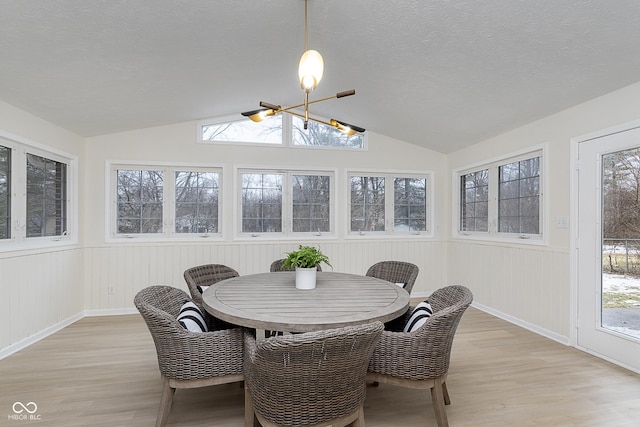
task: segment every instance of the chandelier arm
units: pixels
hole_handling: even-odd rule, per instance
[[[277,112],[278,112],[283,108],[279,105],[276,105],[262,101],[260,101],[259,105],[262,107],[269,109],[271,109]]]
[[[320,119],[314,118],[309,116],[307,120],[312,121],[327,125],[328,126],[336,128],[335,127],[335,126],[328,122]],[[281,112],[285,112],[292,115],[299,117],[304,119],[305,118],[304,114],[291,111],[282,110]]]
[[[309,105],[327,100],[336,98],[340,98],[356,94],[354,89],[350,90],[344,91],[331,96],[307,102],[307,105]],[[305,105],[304,103],[284,108],[280,107],[280,111],[288,112],[290,110],[302,107]],[[261,102],[261,106],[265,107],[268,105],[263,105],[262,106],[263,102]],[[267,104],[272,107],[273,107],[273,104]],[[266,104],[268,103],[263,103]],[[266,107],[269,108],[271,107]]]

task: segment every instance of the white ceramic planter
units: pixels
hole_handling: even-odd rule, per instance
[[[309,290],[316,288],[316,278],[317,268],[301,268],[297,267],[296,270],[295,285],[297,289]]]

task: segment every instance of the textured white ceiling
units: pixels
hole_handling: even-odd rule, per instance
[[[311,107],[313,115],[338,118],[381,134],[448,153],[640,80],[640,0],[398,0],[376,1],[354,0],[309,0],[309,47],[319,50],[325,58],[325,76],[311,99],[327,96],[343,90],[356,89],[356,96],[323,102]],[[260,100],[283,105],[299,104],[303,98],[297,80],[297,63],[304,48],[303,0],[0,0],[0,99],[86,137],[222,115],[231,115],[257,108]]]

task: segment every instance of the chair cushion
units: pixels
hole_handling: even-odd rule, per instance
[[[209,286],[204,286],[198,285],[197,288],[198,290],[201,294],[209,288]]]
[[[433,311],[427,299],[417,305],[413,311],[402,332],[412,332],[416,330],[422,326],[433,313]]]
[[[186,329],[192,332],[208,332],[208,328],[204,318],[203,314],[196,304],[191,301],[188,301],[183,304],[177,317],[178,322]]]

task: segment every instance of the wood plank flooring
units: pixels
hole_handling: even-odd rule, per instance
[[[559,344],[470,307],[464,316],[455,338],[448,383],[452,404],[446,408],[451,426],[640,426],[640,376],[582,352]],[[154,346],[145,324],[139,315],[122,316],[85,318],[34,345],[0,361],[0,426],[40,425],[45,426],[154,426],[161,386]],[[243,390],[238,383],[198,389],[177,391],[169,420],[169,426],[243,426]],[[369,387],[365,407],[367,427],[396,426],[436,426],[429,394],[382,384],[378,387]],[[32,420],[12,419],[14,402],[33,402],[38,406]]]

